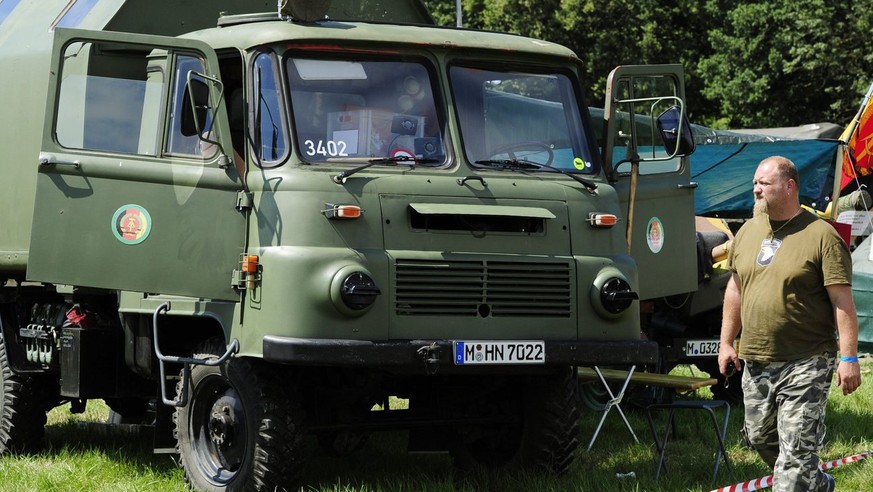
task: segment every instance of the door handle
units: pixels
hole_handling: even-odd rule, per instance
[[[81,167],[81,163],[78,161],[59,161],[55,160],[53,156],[44,155],[40,155],[39,160],[39,167],[60,166],[71,166],[77,169]]]
[[[679,184],[678,187],[680,189],[695,189],[699,186],[697,182],[692,181],[687,184]]]

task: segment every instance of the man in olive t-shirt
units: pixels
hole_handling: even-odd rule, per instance
[[[725,293],[719,364],[721,373],[727,375],[731,369],[744,370],[742,380],[745,408],[744,432],[747,440],[774,471],[773,491],[830,491],[834,489],[834,478],[818,469],[818,452],[823,444],[825,409],[838,348],[841,356],[837,372],[837,383],[847,395],[861,384],[857,352],[858,327],[851,287],[852,264],[848,248],[830,224],[803,210],[799,202],[799,184],[796,166],[787,158],[776,156],[762,160],[754,175],[755,216],[739,230],[730,249],[729,266],[733,273]],[[742,329],[739,354],[735,352],[733,342]]]

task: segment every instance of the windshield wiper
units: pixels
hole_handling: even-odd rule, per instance
[[[378,165],[394,166],[401,165],[406,165],[413,169],[418,164],[427,164],[441,162],[437,159],[431,158],[420,158],[404,155],[389,157],[382,157],[371,159],[365,164],[339,173],[333,177],[333,181],[339,184],[345,183],[346,179],[352,175],[373,166]]]
[[[513,170],[533,169],[540,170],[547,170],[550,172],[557,172],[565,175],[573,179],[583,185],[589,192],[593,192],[597,190],[597,184],[574,173],[571,173],[565,170],[547,165],[541,164],[526,160],[512,159],[490,159],[475,161],[475,164],[486,165],[493,168]]]
[[[504,170],[536,169],[538,169],[542,166],[529,161],[516,159],[489,159],[485,160],[476,160],[474,164],[485,165],[489,167]]]

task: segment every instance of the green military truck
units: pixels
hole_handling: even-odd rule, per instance
[[[697,290],[692,192],[687,154],[691,152],[681,66],[620,66],[610,76],[608,104],[601,117],[592,118],[582,92],[586,76],[576,55],[562,46],[513,35],[436,27],[418,0],[303,2],[242,1],[4,0],[0,5],[0,103],[5,123],[0,135],[0,323],[0,454],[38,448],[49,409],[67,403],[80,412],[89,399],[102,399],[123,418],[154,421],[156,449],[176,452],[191,487],[204,490],[273,489],[302,481],[302,440],[313,438],[326,453],[340,455],[358,450],[374,430],[409,429],[409,450],[449,451],[459,466],[519,467],[562,473],[572,464],[579,438],[575,367],[656,365],[658,346],[641,335],[640,299],[660,299]]]

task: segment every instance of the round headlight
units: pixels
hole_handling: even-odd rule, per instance
[[[371,277],[365,273],[361,272],[354,272],[343,279],[340,289],[340,297],[345,305],[355,310],[361,310],[366,308],[373,304],[378,296],[382,293]]]
[[[331,302],[336,309],[347,316],[358,316],[364,314],[375,302],[381,291],[372,276],[359,265],[346,265],[335,272],[332,278],[330,286],[330,296]]]
[[[638,294],[634,292],[630,284],[616,268],[608,268],[600,272],[592,285],[590,295],[590,301],[596,312],[604,318],[615,318],[632,306],[633,301],[639,298]]]
[[[605,282],[600,290],[600,300],[606,311],[613,314],[618,314],[629,308],[632,302],[638,298],[637,293],[633,292],[628,282],[621,278],[613,277]]]

